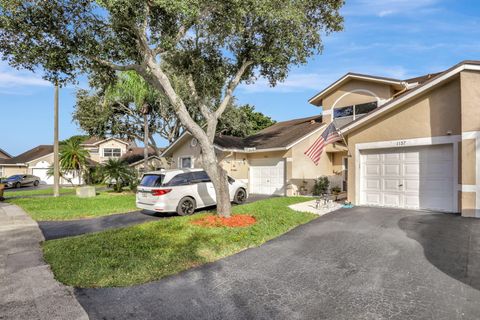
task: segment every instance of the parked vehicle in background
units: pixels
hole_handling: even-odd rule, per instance
[[[149,172],[145,173],[137,189],[136,202],[137,207],[143,209],[162,212],[176,212],[180,215],[192,215],[196,209],[204,207],[216,205],[216,196],[213,184],[205,171],[201,169],[173,169],[171,170],[165,170]],[[229,177],[229,191],[231,201],[238,204],[244,203],[248,197],[246,184]]]
[[[31,185],[34,186],[38,186],[40,183],[41,179],[37,176],[25,174],[23,175],[14,175],[7,178],[1,181],[1,183],[5,184],[6,188],[19,188],[23,186]]]

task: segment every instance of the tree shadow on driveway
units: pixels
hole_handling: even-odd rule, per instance
[[[398,223],[400,228],[406,233],[408,237],[416,241],[422,245],[426,259],[442,272],[455,279],[470,286],[475,289],[480,290],[480,220],[470,218],[466,218],[453,214],[427,214],[423,215],[408,216],[400,219]]]

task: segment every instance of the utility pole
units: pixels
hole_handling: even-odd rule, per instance
[[[59,191],[60,174],[59,165],[59,89],[58,82],[55,82],[54,101],[54,143],[53,147],[54,155],[54,197],[58,197],[60,192]]]
[[[148,172],[148,147],[149,135],[148,116],[149,110],[149,106],[145,104],[143,107],[142,111],[144,118],[144,172]]]

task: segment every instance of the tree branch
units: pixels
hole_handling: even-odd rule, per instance
[[[228,84],[226,89],[224,98],[218,108],[215,112],[214,114],[217,119],[220,117],[225,110],[229,103],[233,95],[233,92],[240,82],[241,79],[244,74],[249,66],[253,64],[253,61],[243,60],[241,67],[240,67],[235,75],[230,81]]]
[[[123,71],[138,70],[140,67],[141,66],[137,64],[121,65],[115,64],[109,61],[101,59],[97,57],[91,57],[91,59],[105,66],[118,71]]]
[[[190,92],[201,112],[204,118],[207,120],[212,116],[212,113],[207,107],[201,100],[201,99],[198,95],[193,78],[191,74],[189,74],[188,77],[188,81],[187,81],[190,88]]]

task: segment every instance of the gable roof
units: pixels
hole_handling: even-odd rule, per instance
[[[9,153],[4,150],[0,148],[0,154],[4,155],[1,157],[0,158],[1,159],[8,158],[12,158],[12,157]]]
[[[106,138],[104,137],[92,136],[80,144],[83,146],[94,146],[106,141],[113,140],[114,140],[118,141],[127,145],[131,145],[134,143],[133,142],[128,140],[111,137]]]
[[[314,116],[275,123],[271,126],[262,130],[254,135],[244,138],[222,135],[217,135],[214,140],[214,144],[216,148],[224,151],[245,152],[249,153],[256,152],[261,152],[279,150],[284,150],[288,149],[305,138],[323,128],[326,124],[322,122],[322,115],[316,115]],[[184,132],[181,136],[168,147],[162,154],[162,156],[168,155],[175,145],[190,135],[188,132]]]
[[[126,162],[129,164],[133,164],[143,160],[144,158],[144,148],[142,147],[133,147],[128,149],[126,153],[120,157]],[[155,152],[153,148],[149,147],[148,150],[148,155],[150,159],[153,156],[155,156]],[[159,151],[163,153],[163,149],[160,148]]]
[[[364,74],[357,73],[353,73],[349,72],[321,91],[314,96],[309,99],[308,102],[317,106],[320,106],[319,100],[328,94],[352,79],[362,80],[367,81],[386,84],[390,85],[394,85],[399,87],[399,89],[405,87],[402,80],[385,77],[368,75]]]
[[[8,164],[12,165],[19,164],[24,164],[47,155],[53,153],[53,145],[39,145],[19,155],[9,159],[0,159],[0,164]]]
[[[414,78],[420,80],[418,86],[406,91],[379,107],[366,114],[366,115],[354,121],[349,123],[341,128],[339,128],[342,134],[363,125],[380,116],[411,100],[421,94],[438,85],[440,85],[451,79],[464,70],[471,70],[480,71],[480,60],[465,60],[442,72],[429,76],[431,77],[425,76]]]

